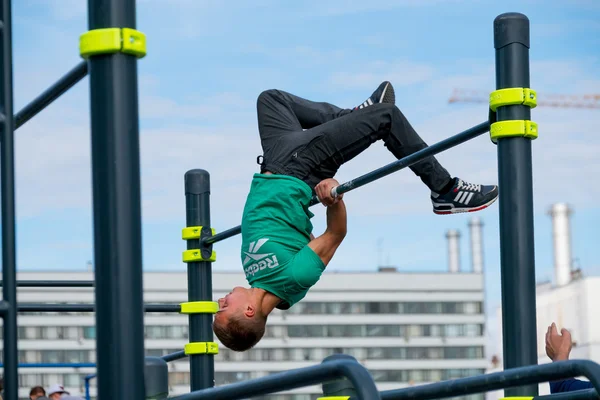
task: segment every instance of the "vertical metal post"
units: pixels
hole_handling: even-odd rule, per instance
[[[144,345],[140,175],[138,95],[137,60],[136,56],[119,53],[94,55],[89,58],[93,195],[95,259],[95,284],[97,344],[98,399],[114,399],[142,400],[145,396],[144,375]],[[88,0],[89,29],[114,28],[136,28],[135,0]]]
[[[0,12],[1,29],[0,54],[0,66],[2,74],[0,78],[0,111],[2,115],[1,158],[1,175],[2,237],[2,258],[3,300],[8,306],[3,313],[3,334],[4,376],[4,400],[18,400],[18,364],[16,296],[16,250],[15,193],[14,141],[13,116],[13,83],[12,60],[12,29],[11,0],[3,0]]]
[[[324,397],[323,400],[330,399],[332,400],[354,396],[358,395],[351,381],[346,378],[342,378],[337,380],[324,382],[322,384],[322,389]],[[333,354],[323,359],[322,363],[333,362],[341,360],[348,360],[359,363],[353,356],[343,354]]]
[[[201,226],[205,229],[211,229],[210,208],[210,174],[204,170],[197,169],[188,171],[185,175],[186,217],[186,227]],[[202,261],[201,262],[187,262],[188,296],[188,302],[201,301],[212,301],[212,262]],[[190,381],[191,391],[196,391],[214,386],[214,354],[191,354],[189,358],[190,362]],[[205,313],[189,315],[189,342],[213,342],[212,320],[213,315]],[[187,241],[187,249],[201,249],[200,239]],[[212,254],[209,250],[208,254],[202,254],[206,259]]]
[[[536,299],[533,210],[532,165],[532,154],[531,139],[523,137],[498,138],[497,144],[498,154],[501,267],[504,369],[537,364],[536,337]],[[496,89],[513,88],[530,88],[529,53],[530,38],[528,17],[519,13],[507,13],[498,16],[494,21],[494,38],[496,69]],[[497,108],[497,122],[511,120],[530,120],[530,107],[522,105],[510,105]],[[506,396],[534,396],[538,394],[538,385],[530,385],[505,390]]]

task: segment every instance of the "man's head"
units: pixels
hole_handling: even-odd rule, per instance
[[[45,397],[46,393],[43,387],[41,386],[35,386],[31,388],[29,397],[30,399],[31,400],[36,400],[41,397]]]
[[[214,320],[213,327],[213,331],[220,341],[228,348],[235,351],[245,351],[253,347],[264,335],[267,318],[267,315],[263,313],[261,301],[253,298],[251,294],[251,290],[240,287],[236,287],[228,295],[218,300],[219,308]]]
[[[48,398],[52,400],[56,400],[60,399],[63,394],[70,394],[69,392],[65,390],[63,385],[57,384],[55,384],[48,389],[47,394]]]

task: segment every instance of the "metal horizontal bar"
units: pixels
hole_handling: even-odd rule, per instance
[[[588,378],[597,390],[600,386],[600,365],[588,360],[571,360],[539,365],[535,365],[508,369],[504,371],[418,386],[381,392],[381,400],[431,400],[486,392],[531,384],[535,384],[580,376],[584,376]],[[354,396],[351,400],[357,400]]]
[[[235,227],[206,238],[202,240],[203,245],[204,244],[212,244],[229,238],[237,235],[241,233],[241,225]]]
[[[21,280],[17,282],[17,286],[20,287],[84,287],[94,287],[94,281],[76,280]],[[0,281],[0,288],[2,285],[2,281]]]
[[[561,393],[556,393],[547,395],[543,395],[534,397],[534,400],[596,400],[600,398],[597,393],[595,389],[585,389],[581,390],[573,391]]]
[[[338,360],[307,367],[276,373],[268,376],[222,386],[205,389],[174,397],[170,400],[230,400],[245,399],[291,389],[310,386],[334,379],[345,377],[351,381],[357,393],[357,398],[361,400],[380,400],[380,395],[370,374],[363,366],[356,362],[347,360]]]
[[[160,357],[167,362],[169,362],[185,358],[187,357],[184,350],[183,350],[175,352]],[[98,375],[95,373],[86,376],[84,379],[86,383],[90,380],[96,377]]]
[[[354,179],[334,188],[335,194],[340,194],[348,192],[391,174],[421,161],[426,158],[437,154],[463,143],[489,131],[490,123],[486,121],[460,133],[425,148],[368,173]],[[314,195],[311,205],[319,203],[318,198]]]
[[[18,364],[18,368],[95,368],[97,364],[93,363],[25,363],[21,364]],[[0,363],[0,367],[3,367],[3,364]]]
[[[169,362],[185,358],[187,357],[184,350],[180,350],[182,351],[179,351],[162,356],[161,358],[166,361]]]
[[[95,312],[95,304],[38,304],[32,303],[30,304],[20,304],[16,307],[18,312]],[[169,312],[178,313],[181,308],[179,304],[144,304],[144,312]]]
[[[412,165],[424,159],[456,146],[489,131],[490,123],[486,121],[460,133],[425,148],[412,154],[343,184],[335,188],[335,193],[340,194],[353,190]],[[215,243],[234,236],[241,233],[241,225],[235,227],[209,237],[203,239],[202,244],[206,245]],[[319,203],[318,199],[315,194],[310,204],[312,206]]]
[[[160,357],[167,362],[169,362],[181,359],[187,357],[184,350],[183,350],[175,352]],[[84,379],[86,383],[97,376],[98,375],[94,373],[86,376]]]
[[[88,68],[87,61],[82,61],[41,94],[28,104],[21,110],[15,114],[14,118],[15,130],[20,127],[40,112],[58,98],[65,92],[86,76],[88,72]]]

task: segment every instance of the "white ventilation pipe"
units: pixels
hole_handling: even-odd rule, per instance
[[[548,212],[552,219],[554,255],[554,266],[555,282],[556,286],[563,286],[568,284],[571,280],[572,260],[571,245],[570,222],[570,218],[572,211],[566,203],[556,203],[551,206]]]
[[[448,245],[448,264],[449,272],[454,273],[459,272],[460,268],[460,259],[459,244],[460,232],[456,230],[449,230],[446,234]]]
[[[477,273],[483,273],[483,255],[482,234],[482,230],[483,224],[479,217],[473,217],[469,222],[470,233],[471,255],[471,260],[472,272]]]

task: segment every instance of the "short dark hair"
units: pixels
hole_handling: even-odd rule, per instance
[[[31,396],[35,394],[40,394],[44,395],[46,394],[45,389],[41,386],[35,386],[31,388],[30,393],[29,395]]]
[[[213,324],[213,330],[215,334],[224,346],[234,351],[242,352],[248,350],[256,345],[264,335],[267,318],[262,315],[257,314],[252,318],[247,318],[243,316],[234,315],[225,323],[220,323],[215,320]]]

